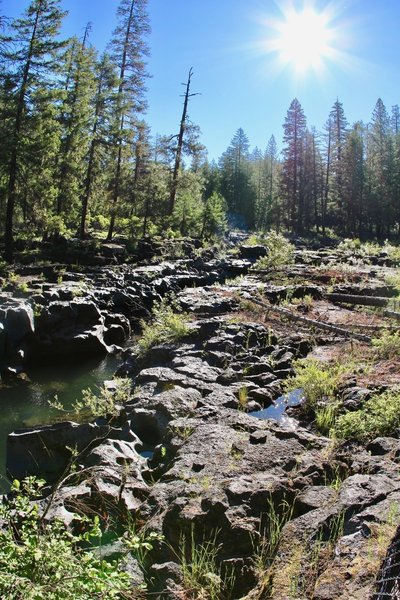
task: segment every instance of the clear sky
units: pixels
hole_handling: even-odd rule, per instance
[[[202,129],[202,141],[208,149],[210,159],[219,157],[226,148],[237,129],[242,126],[252,145],[264,149],[271,134],[275,135],[279,148],[282,144],[282,126],[290,102],[296,96],[304,108],[308,125],[321,129],[336,98],[343,103],[346,116],[350,123],[359,120],[369,121],[377,98],[381,97],[389,112],[393,104],[400,104],[400,34],[400,0],[149,0],[149,10],[152,32],[148,39],[151,51],[148,67],[152,77],[148,83],[148,120],[153,133],[168,134],[177,133],[182,105],[181,93],[190,67],[194,70],[192,91],[202,93],[190,101],[189,116]],[[65,35],[81,34],[86,23],[91,20],[93,26],[91,41],[100,51],[107,45],[116,22],[115,12],[120,0],[62,0],[63,7],[70,12],[63,25]],[[18,16],[28,4],[28,0],[2,0],[1,8],[4,15]]]

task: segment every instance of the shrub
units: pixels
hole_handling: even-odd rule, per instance
[[[311,359],[302,359],[295,361],[294,366],[296,370],[296,375],[289,377],[285,383],[285,391],[288,392],[302,388],[305,400],[302,406],[304,411],[313,415],[316,411],[320,402],[331,403],[337,403],[337,388],[345,374],[349,372],[350,367],[338,363],[330,364]]]
[[[130,399],[131,391],[131,380],[127,378],[115,378],[114,381],[115,386],[111,388],[107,387],[101,387],[97,395],[90,388],[82,390],[82,400],[74,402],[73,409],[78,414],[88,412],[92,417],[108,416],[106,415],[116,416],[120,410],[120,406],[124,404]]]
[[[340,439],[356,439],[364,442],[369,441],[379,436],[389,436],[394,434],[396,429],[400,427],[400,389],[396,389],[373,397],[365,403],[362,409],[342,415],[338,418],[332,430],[332,435]]]
[[[165,298],[153,308],[152,318],[150,322],[141,321],[142,329],[142,336],[138,342],[139,350],[141,354],[146,354],[150,348],[157,344],[164,343],[174,343],[187,336],[190,332],[187,322],[188,316],[184,313],[180,312],[175,302]]]
[[[372,343],[375,349],[376,356],[381,359],[392,359],[400,356],[400,331],[392,332],[388,331],[384,331],[380,338],[373,338]]]
[[[84,518],[80,519],[85,533],[75,534],[68,531],[60,521],[45,522],[41,517],[38,503],[31,500],[39,495],[44,482],[33,478],[28,478],[21,483],[15,480],[12,490],[15,494],[12,500],[8,500],[0,505],[0,516],[6,527],[2,526],[0,533],[0,596],[5,600],[14,600],[18,598],[29,600],[85,600],[91,598],[116,599],[121,597],[131,589],[131,578],[127,573],[119,569],[119,563],[98,559],[93,552],[83,547],[83,543],[100,535],[99,517],[95,517],[93,521]]]
[[[294,251],[294,246],[282,235],[276,232],[272,232],[267,235],[264,245],[267,247],[267,255],[261,258],[253,265],[252,269],[257,270],[275,270],[281,267],[289,264],[293,261]]]

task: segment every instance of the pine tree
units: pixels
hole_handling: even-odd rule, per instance
[[[363,129],[363,124],[359,122],[353,125],[346,138],[346,142],[343,151],[343,211],[346,217],[343,233],[352,237],[361,236],[363,232],[365,215],[364,200],[365,175]]]
[[[265,200],[265,205],[262,209],[261,215],[262,229],[269,229],[273,223],[279,232],[281,220],[281,211],[279,193],[280,163],[278,157],[278,147],[274,136],[272,135],[269,139],[265,153],[264,160],[265,169],[264,172],[266,193]]]
[[[329,200],[331,204],[333,213],[335,213],[335,220],[341,227],[345,223],[346,217],[343,211],[343,172],[344,168],[343,153],[346,140],[348,125],[344,112],[343,106],[337,98],[329,115],[327,129],[329,129],[329,141],[330,149],[328,178]]]
[[[288,110],[284,126],[284,142],[286,146],[283,151],[283,160],[281,184],[281,190],[284,206],[287,225],[294,231],[301,234],[304,223],[304,191],[302,172],[303,172],[306,129],[306,119],[303,110],[299,101],[295,98],[292,102]]]
[[[110,149],[110,142],[113,130],[115,89],[117,81],[117,77],[115,73],[115,67],[108,54],[103,54],[96,68],[96,78],[95,85],[96,89],[93,99],[92,121],[90,126],[89,145],[84,163],[85,167],[81,197],[81,206],[79,236],[82,240],[86,236],[87,218],[90,205],[93,198],[94,182],[98,179],[97,192],[97,200],[100,205],[105,205],[107,185],[106,178],[110,176],[112,165]],[[99,198],[99,190],[102,190],[103,198]]]
[[[112,187],[111,210],[110,222],[107,239],[112,239],[115,223],[117,207],[122,193],[124,164],[129,157],[129,149],[132,130],[136,123],[137,115],[145,110],[146,104],[144,96],[145,90],[145,81],[148,76],[145,63],[145,59],[148,54],[148,48],[144,38],[150,31],[147,12],[147,0],[121,0],[117,13],[119,20],[118,25],[114,32],[111,46],[113,59],[119,70],[119,83],[116,106],[115,140],[115,168]]]
[[[230,145],[220,159],[221,183],[220,191],[222,195],[227,201],[229,210],[234,214],[238,225],[250,227],[254,226],[255,216],[255,190],[251,182],[251,174],[249,166],[249,140],[242,128],[239,128],[232,139]]]
[[[370,219],[375,225],[375,230],[377,237],[381,239],[389,234],[393,216],[393,210],[391,199],[391,188],[393,184],[392,178],[393,168],[393,146],[391,142],[390,129],[390,119],[383,101],[379,97],[374,109],[370,126],[368,140],[370,191],[368,200]]]
[[[79,205],[79,200],[82,194],[82,187],[84,183],[85,160],[90,142],[90,129],[93,118],[93,109],[92,100],[95,93],[95,81],[96,55],[94,49],[88,45],[88,39],[90,27],[88,23],[82,40],[72,39],[66,74],[64,103],[62,107],[61,124],[63,129],[58,167],[59,189],[57,198],[56,213],[61,217],[65,214],[71,226],[76,228]]]
[[[27,126],[27,117],[31,108],[35,93],[45,84],[46,78],[56,67],[58,60],[58,52],[63,45],[57,38],[62,19],[64,15],[59,6],[59,0],[32,0],[23,18],[15,20],[12,26],[13,40],[17,45],[16,51],[8,54],[16,66],[14,77],[15,85],[13,92],[14,107],[12,119],[12,126],[9,134],[11,138],[7,178],[7,202],[5,228],[5,257],[7,261],[11,261],[13,257],[14,243],[14,218],[15,210],[18,199],[18,182],[21,171],[21,156],[23,136]]]

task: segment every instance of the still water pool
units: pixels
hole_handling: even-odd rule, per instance
[[[283,427],[294,430],[297,426],[297,421],[289,416],[285,413],[286,408],[292,406],[298,406],[302,403],[304,394],[302,389],[300,388],[281,396],[276,400],[267,408],[249,413],[252,416],[261,419],[271,419],[279,422]]]
[[[91,388],[93,391],[102,384],[104,380],[112,378],[115,371],[121,363],[121,359],[114,356],[107,356],[106,358],[67,363],[62,365],[49,363],[45,366],[36,367],[27,371],[31,383],[0,387],[0,493],[7,491],[9,485],[5,472],[7,435],[18,428],[31,427],[39,425],[48,424],[65,417],[56,409],[50,407],[49,403],[56,395],[66,410],[70,409],[75,400],[81,398],[82,389]]]

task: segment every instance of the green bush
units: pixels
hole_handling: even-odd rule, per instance
[[[394,332],[386,331],[382,333],[381,338],[373,338],[372,343],[375,349],[376,356],[381,359],[392,359],[400,356],[400,332],[398,331]]]
[[[100,535],[99,517],[95,517],[93,522],[86,518],[80,518],[84,533],[76,534],[69,532],[60,521],[47,522],[42,519],[38,504],[31,499],[39,496],[44,482],[32,478],[28,478],[21,483],[15,480],[12,490],[15,494],[12,500],[4,501],[0,506],[0,517],[3,522],[0,532],[0,595],[3,600],[87,600],[91,598],[101,598],[105,600],[123,598],[131,588],[131,580],[129,574],[119,569],[118,562],[109,562],[96,557],[92,551],[84,548],[83,544]]]
[[[294,255],[294,246],[281,234],[274,232],[270,232],[267,236],[264,243],[267,250],[267,255],[259,259],[252,267],[253,270],[275,270],[281,267],[292,263]]]
[[[179,341],[190,333],[190,329],[187,324],[188,317],[185,313],[179,312],[179,309],[174,301],[165,297],[161,302],[155,305],[152,312],[152,319],[148,322],[142,321],[142,335],[138,342],[139,350],[141,354],[146,354],[153,345],[164,343],[174,343]]]
[[[364,404],[363,408],[357,411],[347,413],[339,417],[331,432],[333,436],[342,439],[356,439],[364,442],[369,441],[379,436],[392,436],[400,426],[400,388],[374,397],[373,397]]]

